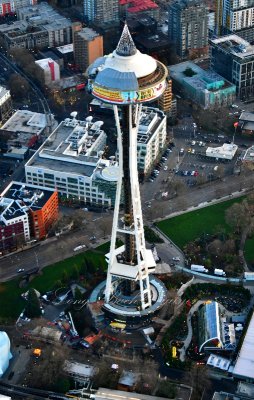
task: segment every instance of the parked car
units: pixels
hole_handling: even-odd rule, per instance
[[[84,248],[86,248],[86,246],[84,243],[83,245],[79,245],[73,249],[74,252],[78,251]]]
[[[25,269],[23,268],[19,268],[18,270],[17,268],[17,273],[20,273],[25,271]]]

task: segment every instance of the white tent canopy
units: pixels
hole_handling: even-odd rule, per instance
[[[6,332],[2,331],[0,331],[0,379],[8,367],[9,365],[9,361],[12,357],[10,350],[10,341],[8,336]]]

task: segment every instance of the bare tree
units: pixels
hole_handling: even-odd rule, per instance
[[[100,230],[102,231],[103,237],[104,238],[108,235],[110,234],[112,225],[111,221],[109,221],[109,218],[104,218],[98,221],[99,223],[98,225]]]
[[[12,96],[16,97],[17,98],[21,98],[26,97],[28,90],[29,92],[30,87],[26,79],[25,79],[21,76],[18,74],[11,74],[10,78],[8,82]]]
[[[57,381],[61,374],[63,370],[63,366],[65,361],[69,355],[69,349],[65,346],[66,347],[54,346],[53,351],[51,346],[46,348],[44,345],[41,358],[38,361],[36,367],[33,367],[32,373],[28,379],[28,386],[36,387],[46,389],[52,389],[54,385]]]
[[[223,244],[221,240],[217,239],[214,239],[208,246],[208,251],[213,255],[220,256],[222,253]]]
[[[214,174],[216,178],[221,179],[224,177],[225,173],[225,167],[222,165],[218,165],[216,169],[215,171],[214,169]]]
[[[190,382],[193,388],[193,391],[192,400],[200,400],[205,392],[206,388],[207,390],[211,384],[208,376],[207,369],[205,366],[200,366],[194,365],[191,369],[189,374],[190,380]]]

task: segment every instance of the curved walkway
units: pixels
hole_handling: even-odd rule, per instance
[[[194,312],[196,312],[200,305],[204,303],[204,300],[198,300],[192,307],[189,312],[187,317],[187,321],[188,333],[186,339],[185,339],[182,347],[179,351],[180,355],[180,359],[182,362],[185,361],[186,351],[190,344],[192,339],[192,333],[193,335],[192,328],[191,319]]]

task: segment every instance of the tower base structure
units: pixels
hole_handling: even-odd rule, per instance
[[[112,321],[116,320],[123,322],[127,325],[127,328],[134,328],[146,324],[150,324],[152,319],[161,309],[165,304],[167,300],[167,290],[163,283],[159,279],[152,275],[149,275],[149,279],[152,301],[150,306],[145,309],[141,309],[141,302],[139,294],[139,290],[129,295],[126,295],[123,289],[124,288],[125,280],[118,279],[114,279],[112,283],[114,290],[109,302],[104,302],[106,285],[106,281],[101,282],[92,292],[89,299],[89,303],[95,303],[101,301],[101,310],[105,315],[105,319]]]

